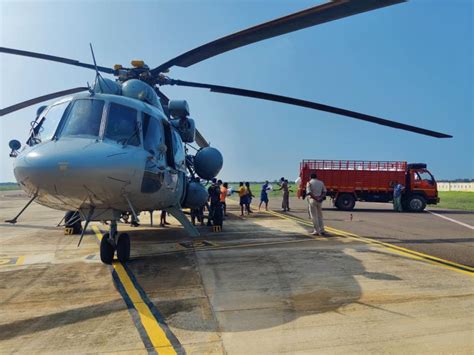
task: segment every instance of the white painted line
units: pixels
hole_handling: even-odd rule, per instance
[[[435,213],[429,210],[426,210],[430,213],[434,215],[447,220],[465,227],[468,228],[472,230],[474,230],[474,226],[472,226],[470,225],[456,220],[445,216],[437,213]]]

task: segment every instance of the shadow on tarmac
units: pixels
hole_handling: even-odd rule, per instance
[[[315,240],[301,234],[297,237],[288,235],[270,224],[263,226],[257,223],[261,218],[270,222],[276,217],[265,214],[257,214],[246,218],[240,227],[237,221],[228,227],[224,224],[225,231],[243,228],[249,233],[231,234],[207,233],[202,237],[223,247],[192,250],[160,255],[140,255],[140,249],[151,243],[149,232],[130,231],[135,251],[128,266],[141,286],[170,326],[188,330],[214,332],[218,331],[239,332],[270,328],[290,322],[302,316],[327,312],[336,312],[340,308],[353,303],[358,303],[363,293],[355,276],[363,276],[373,280],[398,281],[398,277],[382,273],[367,272],[361,261],[345,252],[352,246],[335,238]],[[160,240],[179,242],[186,238],[181,230],[173,230],[171,234],[161,235]],[[273,244],[275,240],[289,241],[285,244]],[[240,219],[234,215],[229,220]],[[269,229],[275,233],[269,235]]]

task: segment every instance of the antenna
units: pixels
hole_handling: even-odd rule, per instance
[[[92,45],[90,42],[90,47],[96,73],[96,81],[97,81],[102,92],[104,91],[102,87],[102,82],[104,82],[106,86],[110,89],[111,89],[109,85],[108,85],[106,81],[104,81],[98,69],[96,62],[95,56]]]

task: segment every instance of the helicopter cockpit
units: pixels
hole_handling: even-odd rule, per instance
[[[120,102],[115,98],[102,95],[99,99],[97,95],[93,97],[68,98],[50,106],[39,108],[39,116],[32,124],[32,128],[27,143],[30,147],[51,140],[57,141],[66,138],[83,138],[110,144],[118,144],[124,147],[136,147],[145,149],[157,164],[163,167],[167,166],[177,170],[186,171],[184,146],[180,135],[172,125],[158,113],[148,109],[140,109],[136,104],[128,105],[126,101],[119,97]]]

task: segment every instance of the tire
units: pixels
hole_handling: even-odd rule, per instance
[[[420,195],[414,195],[408,198],[407,204],[408,210],[412,212],[421,212],[425,209],[426,205],[426,201],[424,197]]]
[[[101,240],[100,247],[100,257],[102,262],[109,265],[112,264],[113,259],[114,257],[114,253],[115,251],[113,246],[108,242],[109,234],[110,233],[105,233],[102,238]]]
[[[336,207],[340,210],[348,211],[353,210],[356,202],[353,194],[346,193],[342,193],[344,194],[339,195],[336,201]]]
[[[120,262],[124,263],[130,260],[130,238],[128,234],[127,233],[123,233],[119,235],[119,236],[117,244],[117,257]]]

